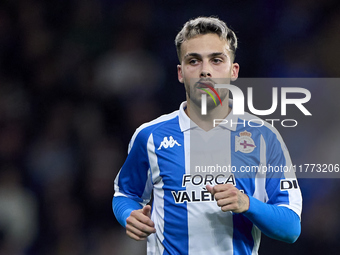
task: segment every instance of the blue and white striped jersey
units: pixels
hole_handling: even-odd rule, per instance
[[[191,121],[185,112],[186,102],[183,102],[178,111],[160,117],[139,127],[134,134],[129,145],[128,156],[115,181],[115,197],[120,196],[128,197],[144,205],[150,201],[152,190],[154,195],[152,214],[151,218],[155,224],[156,232],[148,237],[147,251],[149,255],[164,254],[189,254],[193,255],[208,254],[228,255],[241,254],[258,254],[261,232],[249,219],[242,214],[221,211],[213,197],[205,188],[206,184],[214,185],[224,183],[231,183],[246,194],[268,204],[287,207],[300,216],[302,207],[302,200],[301,193],[294,175],[287,176],[283,171],[279,173],[260,171],[246,172],[248,179],[236,172],[231,173],[223,171],[211,175],[201,167],[201,172],[195,173],[190,168],[190,134],[193,126]],[[290,157],[286,147],[279,133],[268,123],[262,126],[248,125],[248,120],[260,119],[249,114],[235,116],[232,111],[225,119],[238,125],[219,125],[213,129],[223,129],[223,143],[226,147],[226,158],[230,165],[239,170],[249,168],[253,166],[284,166],[291,167]],[[218,170],[219,166],[215,166],[214,172]]]

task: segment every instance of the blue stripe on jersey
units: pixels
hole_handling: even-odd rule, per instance
[[[232,166],[236,166],[236,169],[241,169],[242,166],[254,166],[259,165],[260,151],[260,132],[256,129],[249,127],[245,127],[241,125],[238,125],[235,132],[231,132],[231,162]],[[253,223],[242,214],[233,213],[233,255],[251,255],[254,246],[254,242],[252,234]],[[236,182],[236,186],[239,190],[243,190],[245,194],[253,195],[255,188],[255,183],[254,178],[256,173],[246,173],[236,173],[235,176],[237,180]],[[256,148],[250,153],[246,154],[240,151],[235,151],[236,136],[240,136],[239,133],[243,131],[251,132],[252,136],[251,137],[254,141]],[[242,119],[238,119],[238,123],[242,123]]]
[[[143,194],[147,180],[148,175],[147,172],[150,167],[148,162],[147,149],[146,147],[148,138],[150,134],[148,127],[139,133],[136,138],[132,147],[122,168],[125,171],[120,171],[119,175],[118,184],[120,192],[126,195],[130,198],[140,203],[144,202],[141,198]],[[137,168],[140,171],[136,171]]]
[[[241,171],[241,167],[250,166],[259,166],[260,160],[260,145],[261,133],[259,129],[247,126],[245,127],[242,125],[238,125],[235,131],[231,133],[231,153],[232,165],[237,167],[235,168]],[[245,131],[251,132],[251,136],[256,146],[254,150],[250,153],[244,153],[240,151],[235,151],[236,143],[236,136],[240,137],[239,133]],[[243,173],[236,173],[234,177],[242,179],[254,178],[256,174],[255,172]],[[242,123],[242,119],[238,119],[238,123]],[[254,193],[248,193],[252,195]],[[250,186],[245,186],[248,187]]]
[[[185,190],[185,187],[182,187],[182,179],[185,172],[184,136],[178,124],[178,117],[168,121],[160,128],[153,132],[153,135],[161,178],[164,184],[162,188],[164,192],[164,239],[163,243],[164,247],[164,254],[188,254],[188,227],[187,204],[186,202],[176,204],[171,191]],[[182,146],[175,145],[171,148],[163,148],[158,149],[165,137],[168,138],[171,136]]]
[[[280,180],[285,178],[284,173],[281,171],[277,172],[268,172],[266,182],[266,190],[269,195],[267,203],[270,204],[289,204],[289,196],[288,191],[280,191]],[[286,161],[280,142],[278,140],[276,135],[268,130],[267,141],[267,148],[268,146],[266,158],[268,159],[267,164],[271,166],[285,166],[287,162]]]

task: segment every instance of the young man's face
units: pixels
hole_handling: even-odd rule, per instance
[[[201,102],[201,95],[205,92],[198,88],[203,88],[211,92],[208,86],[214,86],[214,84],[221,84],[221,80],[225,84],[230,84],[230,79],[234,80],[238,77],[239,65],[236,63],[232,63],[232,55],[227,41],[221,40],[217,34],[208,33],[210,34],[198,35],[184,42],[181,46],[181,65],[177,65],[178,73],[178,78],[181,83],[184,83],[187,96],[187,100],[192,102],[200,108]],[[216,89],[222,101],[228,96],[228,89]],[[216,106],[215,105],[211,97],[207,96],[207,105],[208,109]]]

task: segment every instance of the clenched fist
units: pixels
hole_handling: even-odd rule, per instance
[[[126,232],[129,237],[138,241],[141,240],[145,240],[151,233],[155,233],[157,231],[154,227],[154,223],[151,219],[151,206],[147,204],[144,208],[137,210],[132,211],[130,215],[127,219]]]
[[[227,211],[231,211],[237,213],[241,213],[247,211],[249,208],[249,197],[243,193],[234,186],[231,184],[221,184],[213,186],[207,185],[206,187],[209,192],[214,196],[218,206],[222,208],[220,209],[225,212]]]

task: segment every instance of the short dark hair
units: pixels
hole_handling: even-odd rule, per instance
[[[181,63],[181,46],[183,42],[201,34],[206,34],[211,33],[216,34],[222,39],[227,41],[229,45],[232,56],[232,60],[234,60],[237,47],[237,38],[235,34],[231,29],[227,27],[226,23],[219,19],[214,17],[197,17],[197,18],[189,20],[184,25],[182,29],[177,35],[175,39],[175,43],[178,57]]]

